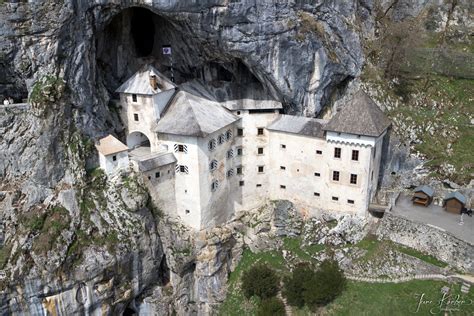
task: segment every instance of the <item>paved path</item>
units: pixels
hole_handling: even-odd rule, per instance
[[[404,217],[410,220],[423,223],[451,233],[453,235],[474,245],[474,217],[470,217],[464,214],[462,217],[463,225],[459,225],[462,216],[446,212],[442,207],[431,205],[427,207],[413,205],[409,196],[401,195],[396,204],[392,209],[393,214]]]

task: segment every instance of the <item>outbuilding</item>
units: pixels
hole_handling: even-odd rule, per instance
[[[445,198],[443,203],[446,211],[455,214],[461,214],[461,210],[466,206],[467,198],[459,192],[455,191],[448,194]]]
[[[432,199],[433,199],[434,191],[431,187],[424,185],[416,188],[415,187],[413,198],[412,197],[413,204],[416,204],[421,205],[426,207],[427,206],[431,203]]]
[[[129,148],[112,135],[108,135],[108,136],[99,140],[95,145],[96,148],[99,153],[100,168],[104,170],[106,174],[110,174],[119,169],[123,169],[128,168],[129,164],[128,150]]]

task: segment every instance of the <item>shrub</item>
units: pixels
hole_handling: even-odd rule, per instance
[[[303,307],[305,303],[303,296],[303,293],[305,289],[304,285],[308,279],[314,279],[314,272],[308,264],[301,264],[296,266],[292,273],[291,277],[285,278],[284,285],[284,289],[283,294],[287,299],[288,304],[292,306]]]
[[[280,299],[276,297],[271,297],[273,298],[269,298],[262,301],[257,312],[257,316],[286,316],[285,307],[283,303]]]
[[[333,300],[342,293],[345,287],[346,281],[345,277],[342,271],[341,271],[337,262],[333,260],[324,260],[322,263],[318,271],[315,272],[311,279],[307,279],[304,283],[304,288],[303,297],[305,302],[309,307],[314,308],[318,306],[325,305]]]
[[[263,264],[259,264],[252,266],[249,270],[244,272],[242,278],[242,289],[245,296],[249,298],[255,295],[263,299],[269,298],[275,296],[279,289],[279,279],[274,270]]]

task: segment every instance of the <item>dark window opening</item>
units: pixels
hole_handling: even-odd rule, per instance
[[[332,180],[335,181],[339,181],[340,174],[339,171],[333,171],[333,173]]]
[[[263,173],[264,171],[264,166],[258,166],[258,171],[259,173]]]
[[[357,150],[352,150],[352,160],[354,161],[358,161],[359,159],[359,151]]]
[[[314,196],[315,196],[319,197],[320,195],[320,193],[318,192],[314,192]]]
[[[334,197],[333,195],[332,199],[333,201],[337,201],[340,199],[338,197]]]
[[[239,181],[239,186],[244,186],[244,181]]]
[[[259,147],[258,149],[258,153],[259,155],[263,155],[264,153],[264,148],[263,147]]]
[[[341,158],[341,148],[337,148],[337,146],[334,150],[334,157],[337,158]]]
[[[280,145],[282,149],[286,149],[286,145],[284,144],[282,144]]]
[[[151,54],[153,50],[155,33],[155,26],[153,20],[154,13],[146,9],[140,8],[134,8],[133,15],[131,21],[131,33],[135,46],[135,50],[138,57],[145,57]]]
[[[237,131],[237,136],[242,137],[243,135],[243,128],[238,128]]]
[[[286,189],[286,186],[284,185],[280,185],[281,190],[282,189]]]
[[[314,176],[320,177],[320,173],[316,173],[315,171]]]
[[[136,94],[132,94],[132,102],[137,102],[137,95]]]
[[[316,154],[321,155],[322,153],[322,151],[320,150],[316,150]]]
[[[357,175],[355,174],[351,174],[350,179],[350,183],[353,184],[357,184]]]
[[[112,157],[113,161],[116,161],[117,160],[117,156],[115,155]]]
[[[264,135],[264,129],[262,128],[258,128],[257,131],[257,135]]]
[[[134,121],[139,121],[139,117],[138,114],[135,113],[134,116]]]
[[[256,187],[262,187],[262,184],[256,184]]]
[[[354,200],[352,200],[348,199],[347,202],[349,204],[354,204],[355,203]]]
[[[161,176],[160,172],[156,172],[155,174],[155,178],[159,178]]]
[[[286,167],[284,166],[280,166],[281,171],[282,170],[286,170]]]

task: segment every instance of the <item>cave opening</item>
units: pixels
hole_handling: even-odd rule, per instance
[[[142,8],[137,8],[132,11],[131,22],[131,34],[135,45],[135,49],[137,57],[144,57],[148,56],[152,53],[154,44],[155,30],[155,25],[153,19],[154,14],[150,11],[146,9]]]
[[[174,78],[174,82],[182,87],[184,83],[196,85],[194,91],[209,91],[218,102],[246,98],[261,100],[277,99],[270,95],[272,88],[266,89],[261,78],[255,75],[247,64],[242,61],[240,57],[230,58],[228,52],[222,51],[222,47],[215,47],[209,48],[209,41],[205,39],[200,40],[188,32],[189,25],[181,25],[179,21],[174,21],[169,17],[142,7],[131,7],[118,12],[96,36],[96,60],[98,80],[108,93],[111,98],[118,98],[114,91],[144,65],[150,64],[169,78]],[[172,55],[163,54],[162,46],[171,45]]]

